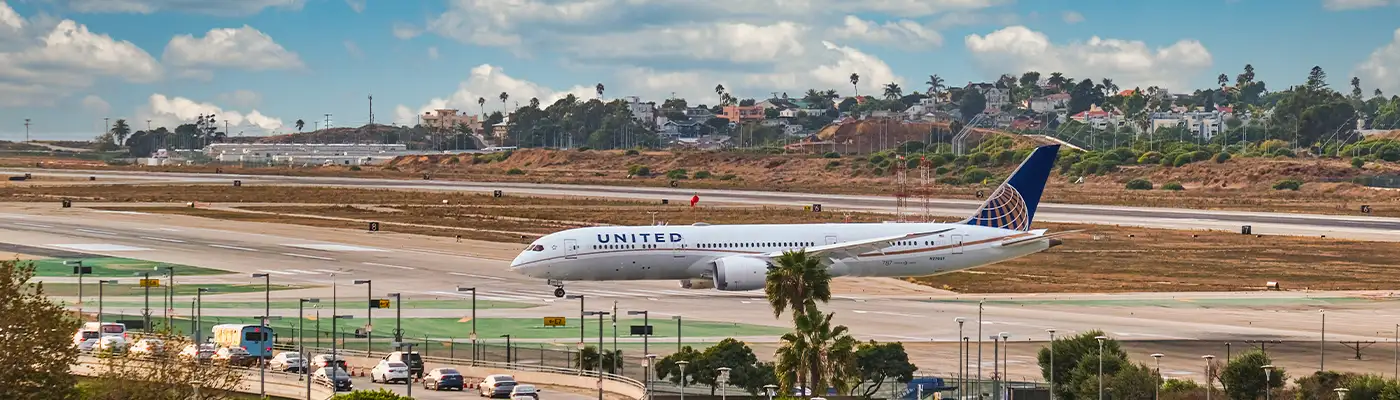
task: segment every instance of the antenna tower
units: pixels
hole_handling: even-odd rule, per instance
[[[908,197],[911,195],[906,173],[907,165],[903,155],[896,155],[893,165],[895,173],[895,181],[896,215],[895,220],[899,222],[905,222],[905,217],[908,212]]]

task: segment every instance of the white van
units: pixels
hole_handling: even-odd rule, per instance
[[[79,345],[88,340],[96,340],[102,337],[117,336],[127,340],[127,333],[125,325],[120,323],[106,322],[102,323],[92,322],[85,322],[74,336],[74,344]]]

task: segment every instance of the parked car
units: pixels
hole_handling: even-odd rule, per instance
[[[74,344],[82,347],[83,343],[87,341],[92,341],[94,345],[101,334],[96,330],[80,330],[74,335]]]
[[[313,357],[309,368],[314,372],[331,365],[332,355],[326,354],[323,354]],[[347,369],[346,361],[342,358],[336,357],[335,360],[336,365],[343,369]]]
[[[465,389],[465,379],[457,370],[450,368],[435,368],[427,373],[422,379],[423,388],[435,390],[454,389],[460,391]]]
[[[304,372],[307,365],[307,360],[301,357],[301,354],[297,352],[282,352],[273,357],[269,364],[272,369],[287,372]]]
[[[387,383],[393,383],[399,381],[403,381],[406,385],[410,380],[410,376],[408,367],[405,363],[382,360],[371,370],[370,376],[372,384],[380,382]]]
[[[190,344],[183,349],[179,355],[181,358],[188,359],[196,359],[200,361],[207,361],[213,358],[216,352],[215,347],[211,344],[202,344],[198,345]]]
[[[128,350],[132,355],[147,356],[162,352],[164,351],[164,342],[160,339],[148,338],[144,338],[138,340],[129,347]]]
[[[512,376],[501,374],[487,376],[481,383],[479,395],[483,397],[498,398],[509,398],[514,387],[518,384]]]
[[[98,340],[94,350],[115,353],[124,353],[127,349],[128,344],[124,336],[101,336]]]
[[[94,337],[77,342],[77,346],[80,352],[88,353],[93,351],[97,347],[98,339],[94,334]]]
[[[385,356],[383,360],[394,362],[400,362],[406,364],[409,372],[418,378],[422,378],[424,371],[424,365],[419,352],[411,352],[395,351]]]
[[[526,384],[517,384],[512,389],[509,397],[513,400],[521,399],[538,400],[540,391],[534,385]]]
[[[353,384],[349,375],[343,368],[322,368],[313,373],[312,379],[316,383],[330,387],[336,392],[353,390]]]
[[[213,357],[214,360],[228,364],[228,365],[243,366],[247,367],[257,365],[259,360],[251,355],[247,350],[240,347],[225,347],[217,350]]]

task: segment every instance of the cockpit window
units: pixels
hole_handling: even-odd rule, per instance
[[[544,250],[544,246],[537,244],[536,244],[527,248],[528,251],[532,251],[539,252]]]

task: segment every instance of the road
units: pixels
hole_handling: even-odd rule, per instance
[[[154,182],[205,183],[228,183],[236,179],[248,184],[296,185],[415,190],[487,192],[501,189],[508,195],[584,196],[647,200],[687,200],[693,195],[699,195],[702,202],[793,206],[818,203],[830,210],[857,210],[894,213],[894,200],[887,196],[867,196],[701,189],[517,183],[485,183],[458,181],[426,181],[324,177],[303,177],[225,174],[221,175],[186,173],[157,173],[114,171],[59,171],[0,168],[0,172],[17,173],[29,172],[39,176],[85,177],[94,176],[101,180],[123,179],[142,179]],[[1036,219],[1051,222],[1124,225],[1172,229],[1212,229],[1236,231],[1243,225],[1252,225],[1254,233],[1319,236],[1382,241],[1400,241],[1400,218],[1178,209],[1040,203]],[[980,201],[939,199],[931,201],[931,212],[936,215],[970,215]]]

